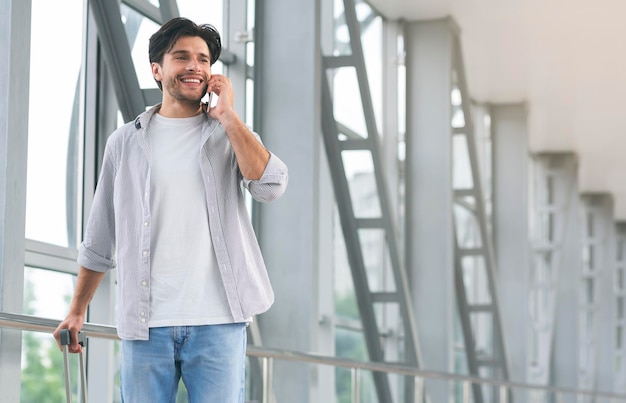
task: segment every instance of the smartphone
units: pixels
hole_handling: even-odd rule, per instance
[[[215,107],[217,103],[218,95],[213,92],[208,92],[204,98],[203,96],[203,100],[207,100],[203,103],[206,105],[207,111],[211,108]]]

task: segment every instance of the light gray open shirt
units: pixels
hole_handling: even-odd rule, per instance
[[[149,332],[150,268],[151,245],[150,176],[149,121],[161,105],[157,105],[115,131],[107,141],[101,171],[84,237],[79,249],[78,263],[91,270],[103,272],[118,267],[118,334],[123,339],[147,340]],[[247,180],[241,176],[232,147],[221,124],[207,115],[202,127],[200,167],[205,188],[211,236],[231,313],[235,322],[241,322],[268,309],[274,301],[274,296],[262,256],[249,217],[243,195],[242,184],[256,201],[269,202],[279,198],[285,191],[288,181],[287,166],[273,152],[260,180]],[[253,133],[260,142],[259,135]]]

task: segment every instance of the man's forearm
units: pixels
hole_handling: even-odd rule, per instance
[[[260,179],[264,172],[270,157],[270,153],[254,136],[243,122],[236,115],[231,118],[222,122],[235,153],[240,170],[243,176],[247,179],[253,180]]]
[[[88,305],[96,291],[98,286],[106,273],[94,271],[81,266],[78,274],[76,287],[70,308],[70,314],[75,315],[80,315],[84,316]]]

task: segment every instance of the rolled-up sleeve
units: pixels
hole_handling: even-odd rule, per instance
[[[276,200],[285,192],[288,182],[288,170],[286,164],[274,154],[270,152],[270,158],[260,179],[254,180],[243,179],[243,184],[249,191],[254,200],[261,202],[270,202]]]
[[[109,259],[100,255],[96,252],[92,250],[85,246],[84,241],[79,248],[79,253],[77,261],[80,265],[91,270],[100,272],[104,272],[111,269],[115,268],[116,264],[113,259]]]
[[[103,272],[113,268],[117,265],[114,259],[115,243],[115,216],[113,204],[113,187],[115,179],[115,161],[112,143],[108,141],[105,150],[102,167],[95,193],[83,241],[80,246],[77,260],[78,264],[91,270]]]

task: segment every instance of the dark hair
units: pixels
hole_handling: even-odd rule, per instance
[[[155,33],[149,38],[149,57],[150,63],[154,63],[162,64],[164,54],[173,48],[177,40],[181,37],[195,36],[200,37],[207,43],[211,59],[211,66],[217,61],[221,53],[222,48],[220,34],[214,26],[209,24],[204,24],[198,25],[186,18],[181,17],[177,17],[168,21]],[[162,88],[161,83],[157,81],[159,88]]]

